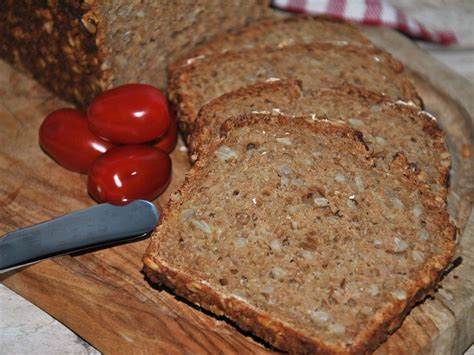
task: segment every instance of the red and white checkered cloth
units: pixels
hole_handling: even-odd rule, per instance
[[[413,18],[404,14],[385,0],[273,0],[273,5],[277,8],[287,11],[322,15],[367,25],[382,26],[387,26],[400,31],[412,37],[445,45],[455,44],[457,41],[455,34],[450,31],[434,31],[430,30]]]

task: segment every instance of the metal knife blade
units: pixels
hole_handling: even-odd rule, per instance
[[[159,214],[154,205],[150,202],[143,200],[138,200],[124,206],[116,206],[108,204],[101,204],[71,213],[48,221],[11,232],[0,238],[0,273],[5,272],[52,257],[71,253],[143,237],[155,227],[158,221]]]

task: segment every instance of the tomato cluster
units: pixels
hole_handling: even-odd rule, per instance
[[[177,123],[175,118],[170,115],[166,98],[160,90],[149,85],[141,84],[126,84],[104,92],[93,100],[86,113],[75,109],[65,108],[52,112],[44,119],[39,131],[39,144],[51,157],[68,170],[88,174],[87,188],[90,195],[99,202],[107,202],[115,204],[125,204],[137,199],[152,200],[164,191],[168,184],[171,174],[171,161],[168,154],[173,150],[177,140]]]

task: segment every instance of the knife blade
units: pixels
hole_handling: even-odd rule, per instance
[[[54,219],[9,233],[0,238],[0,273],[8,271],[53,257],[98,247],[141,238],[148,234],[156,225],[160,216],[153,203],[143,200],[137,200],[125,206],[117,206],[105,203],[74,212]]]

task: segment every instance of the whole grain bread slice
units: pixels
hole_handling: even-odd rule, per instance
[[[218,138],[220,126],[227,118],[252,113],[278,113],[290,116],[307,116],[316,119],[324,119],[344,122],[363,133],[365,141],[374,155],[377,166],[388,167],[396,154],[402,150],[406,156],[412,169],[420,180],[429,184],[436,197],[442,200],[446,200],[450,161],[450,157],[444,145],[444,135],[431,115],[415,107],[398,102],[393,102],[381,95],[347,84],[335,88],[325,89],[304,93],[301,87],[301,82],[294,80],[282,80],[270,82],[253,84],[223,95],[211,101],[200,110],[193,134],[188,137],[191,150],[191,158],[195,159],[201,150]]]
[[[219,315],[225,315],[243,329],[248,330],[278,348],[295,353],[365,353],[372,350],[399,326],[410,308],[433,288],[453,256],[455,229],[449,222],[447,214],[430,195],[428,188],[414,179],[403,155],[397,155],[391,169],[402,174],[376,169],[358,132],[346,126],[322,121],[311,123],[303,119],[252,115],[228,121],[224,124],[221,138],[194,165],[181,189],[174,194],[159,226],[153,235],[144,259],[146,273],[153,282],[167,286],[190,301]]]
[[[402,64],[387,53],[375,48],[364,48],[352,46],[338,46],[329,44],[292,45],[279,49],[255,49],[214,55],[175,70],[170,73],[169,94],[171,101],[175,105],[182,130],[187,134],[192,131],[199,109],[209,101],[225,93],[233,91],[241,87],[274,78],[286,79],[293,78],[302,80],[304,89],[309,90],[335,86],[347,82],[375,92],[380,92],[395,100],[401,100],[421,105],[421,102]]]
[[[195,61],[203,59],[207,56],[227,52],[236,52],[253,48],[281,48],[290,45],[296,44],[329,43],[339,45],[345,45],[350,44],[364,46],[373,46],[366,36],[361,33],[355,26],[351,24],[322,17],[297,16],[280,19],[272,19],[260,21],[237,31],[234,31],[218,37],[192,50],[181,57],[170,65],[171,70],[177,67],[190,64]]]

